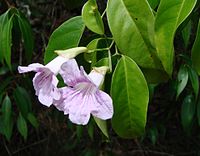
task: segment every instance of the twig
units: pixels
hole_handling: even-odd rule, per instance
[[[48,139],[46,138],[44,139],[39,141],[26,146],[24,146],[24,147],[17,150],[12,153],[13,154],[15,154],[26,149],[39,144],[46,141]]]
[[[141,146],[137,139],[134,139],[134,141],[138,147],[140,152],[141,156],[145,156],[144,151]]]
[[[6,144],[5,139],[3,139],[3,143],[9,156],[13,156],[12,155],[9,149]]]

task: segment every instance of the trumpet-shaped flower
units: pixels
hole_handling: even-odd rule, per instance
[[[63,64],[61,67],[60,73],[64,80],[64,81],[68,86],[61,89],[61,93],[62,95],[60,99],[60,100],[55,101],[54,104],[59,110],[64,111],[64,114],[69,114],[69,119],[74,123],[84,125],[88,123],[91,114],[96,117],[104,120],[112,118],[113,112],[113,106],[111,97],[106,93],[102,91],[98,88],[101,84],[103,82],[106,71],[102,68],[92,70],[90,74],[88,75],[87,75],[82,66],[79,71],[79,69],[77,64],[75,60],[71,59]]]
[[[52,103],[54,98],[56,100],[60,99],[61,95],[60,92],[57,87],[58,81],[57,77],[56,76],[58,73],[62,64],[68,60],[64,57],[58,56],[46,65],[45,66],[41,64],[37,63],[35,63],[31,64],[26,67],[22,66],[19,66],[18,69],[19,73],[24,73],[32,71],[36,72],[36,73],[33,79],[33,85],[39,100],[42,104],[47,106],[49,107]]]

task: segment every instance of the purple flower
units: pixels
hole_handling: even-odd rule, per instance
[[[79,69],[77,64],[75,60],[71,59],[63,64],[61,67],[60,73],[68,87],[65,87],[61,88],[61,95],[62,93],[61,99],[54,102],[54,104],[59,110],[64,111],[64,114],[69,114],[69,118],[72,122],[77,124],[86,125],[88,122],[91,114],[96,117],[104,120],[112,118],[113,114],[113,106],[111,97],[106,93],[98,89],[98,88],[101,84],[103,82],[106,71],[104,70],[99,70],[95,69],[88,75],[87,75],[82,66],[79,71]]]
[[[45,66],[41,64],[37,63],[35,63],[31,64],[26,67],[22,66],[19,66],[18,69],[19,73],[24,73],[32,71],[36,72],[36,73],[33,79],[33,85],[39,100],[42,104],[49,107],[53,102],[53,99],[57,100],[60,99],[61,95],[61,94],[57,87],[58,81],[57,77],[56,76],[58,73],[62,64],[68,60],[69,59],[67,59],[63,57],[59,56],[57,57],[46,65]]]

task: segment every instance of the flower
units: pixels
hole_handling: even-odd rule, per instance
[[[77,64],[75,60],[71,59],[63,64],[61,67],[60,73],[64,80],[64,81],[68,86],[60,89],[62,95],[60,99],[59,100],[55,100],[54,104],[59,110],[64,111],[65,115],[69,114],[69,119],[74,123],[81,125],[86,125],[88,122],[91,114],[96,117],[105,120],[112,118],[113,114],[113,106],[111,97],[106,93],[102,91],[98,88],[101,84],[103,82],[106,71],[106,68],[103,67],[97,68],[91,71],[89,75],[87,75],[82,66],[79,71],[79,69]]]
[[[61,55],[57,57],[50,62],[46,65],[45,66],[41,64],[37,63],[35,63],[31,64],[26,67],[22,66],[19,66],[18,69],[19,73],[24,73],[32,71],[35,71],[36,73],[34,78],[33,79],[33,85],[39,100],[42,104],[49,107],[52,104],[53,100],[57,100],[61,98],[61,96],[60,92],[57,87],[58,81],[57,77],[56,76],[59,72],[61,65],[65,62],[81,53],[86,52],[89,50],[85,47],[74,47],[76,48],[72,48],[65,50],[57,50],[54,52],[58,54]]]
[[[35,63],[31,64],[26,67],[22,66],[19,66],[18,69],[19,73],[24,73],[32,71],[35,71],[36,73],[33,79],[33,85],[39,100],[42,104],[49,107],[53,102],[53,99],[57,100],[60,99],[61,95],[60,92],[57,87],[58,81],[57,77],[56,76],[58,73],[62,64],[67,61],[67,59],[60,56],[58,56],[46,65],[45,66],[41,64],[37,63]]]

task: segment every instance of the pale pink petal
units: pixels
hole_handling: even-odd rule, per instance
[[[28,67],[22,66],[18,66],[18,69],[19,73],[24,73],[32,71],[36,71],[40,68],[41,68],[45,67],[41,64],[37,63],[34,63],[27,66]]]
[[[60,73],[65,83],[70,86],[74,86],[75,85],[77,80],[80,76],[80,72],[78,66],[78,65],[75,59],[71,59],[64,63],[63,64],[61,67]]]
[[[104,75],[101,74],[97,72],[90,72],[90,74],[88,76],[93,83],[98,87],[100,86],[104,79]]]
[[[57,75],[60,70],[61,67],[63,63],[64,63],[69,60],[61,56],[58,56],[55,58],[46,65],[44,66],[50,69],[53,73]]]
[[[94,116],[104,120],[111,119],[113,115],[113,103],[111,98],[108,94],[104,92],[99,90],[96,94],[95,96],[96,100],[96,102],[94,103],[95,107],[96,105],[97,111],[92,111],[91,114],[94,115]]]
[[[46,93],[42,90],[40,90],[39,93],[38,98],[40,102],[44,105],[48,107],[53,103],[53,99],[51,95],[47,94],[44,94]]]
[[[92,104],[93,102],[91,97],[86,95],[85,97],[84,94],[80,91],[75,90],[77,89],[71,88],[67,88],[66,95],[65,93],[66,99],[64,101],[64,114],[69,114],[69,118],[73,123],[81,125],[86,125],[88,123],[90,116],[91,110],[93,110],[95,109]]]

